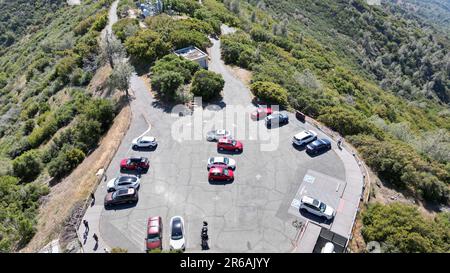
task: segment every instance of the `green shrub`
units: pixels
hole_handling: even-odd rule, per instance
[[[35,233],[36,217],[38,210],[39,203],[38,202],[40,197],[49,193],[48,187],[40,184],[32,183],[21,185],[16,177],[8,176],[0,176],[0,253],[12,252],[16,249],[22,247],[28,243]]]
[[[446,204],[450,199],[450,193],[448,181],[450,181],[450,173],[446,171],[443,165],[428,161],[423,158],[410,146],[399,141],[389,140],[381,141],[371,136],[364,135],[350,136],[348,140],[358,149],[368,166],[377,173],[380,178],[401,189],[405,189],[417,196],[433,202],[438,202]]]
[[[282,87],[276,83],[268,82],[257,81],[252,84],[250,88],[254,95],[263,101],[269,103],[275,103],[281,106],[288,106],[289,102],[288,101],[288,94],[286,90]]]
[[[136,29],[136,32],[139,28],[139,22],[137,19],[133,18],[126,18],[120,20],[115,23],[112,27],[113,32],[116,36],[118,38],[123,42],[130,36],[136,34],[128,32],[132,29]]]
[[[41,161],[40,157],[40,153],[36,150],[31,150],[24,153],[13,160],[13,174],[17,177],[19,177],[22,181],[26,182],[30,182],[34,180],[40,173],[43,167]]]
[[[197,71],[194,75],[192,82],[191,91],[195,96],[201,96],[204,100],[208,100],[218,96],[221,92],[224,86],[224,81],[221,75],[214,72],[208,71],[204,69]]]
[[[332,129],[336,131],[345,136],[347,135],[366,134],[370,134],[375,133],[375,129],[373,125],[366,120],[368,119],[358,112],[348,109],[344,108],[341,106],[336,106],[334,107],[327,107],[323,109],[322,113],[317,119],[322,122]]]
[[[424,218],[415,206],[399,203],[394,203],[387,205],[383,205],[378,203],[370,205],[364,213],[362,219],[363,223],[362,234],[366,242],[375,241],[380,242],[382,247],[383,252],[417,253],[442,252],[446,252],[450,251],[449,238],[450,223],[449,225],[450,213],[439,213],[432,222]]]
[[[56,158],[53,159],[48,165],[48,171],[51,176],[57,178],[62,178],[68,174],[82,162],[85,157],[85,153],[79,149],[72,147],[64,146]]]
[[[164,6],[170,5],[171,9],[177,12],[184,13],[192,16],[194,14],[195,10],[199,9],[201,6],[199,2],[195,0],[163,0]]]
[[[154,62],[158,57],[162,57],[168,53],[171,45],[163,41],[161,37],[158,33],[148,29],[137,32],[135,35],[130,37],[126,40],[125,45],[127,51],[131,56],[135,62],[141,63],[146,62]]]
[[[183,78],[184,83],[189,83],[191,80],[194,73],[200,70],[200,65],[197,63],[176,55],[174,54],[170,54],[165,56],[161,59],[157,61],[151,70],[155,77],[156,77],[160,74],[168,72],[176,72],[180,74]]]

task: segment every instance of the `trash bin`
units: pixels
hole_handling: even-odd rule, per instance
[[[301,113],[303,112],[297,111],[296,112],[296,118],[303,123],[305,123],[306,118],[305,114]]]

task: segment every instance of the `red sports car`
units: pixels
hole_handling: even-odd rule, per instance
[[[209,170],[209,174],[208,177],[209,181],[231,181],[234,179],[234,175],[233,171],[229,169],[224,167],[214,166]]]
[[[251,114],[251,118],[254,120],[258,120],[264,118],[269,115],[271,115],[273,111],[272,110],[270,107],[258,107],[256,111]]]
[[[121,160],[120,167],[121,171],[135,171],[139,169],[139,168],[143,171],[147,171],[149,168],[149,162],[148,158],[144,157],[139,157],[141,158],[128,158]]]
[[[242,152],[243,150],[243,144],[239,141],[231,139],[226,138],[222,138],[221,140],[220,138],[217,144],[217,149],[220,151],[227,151]]]

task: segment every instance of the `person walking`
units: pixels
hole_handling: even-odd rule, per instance
[[[96,244],[98,244],[98,237],[95,232],[93,235],[94,241],[95,239]]]
[[[89,225],[87,220],[83,220],[83,223],[85,227],[85,233],[88,233],[89,231]]]
[[[92,194],[90,196],[92,200],[91,205],[92,207],[95,203],[95,197],[94,193],[90,193]]]

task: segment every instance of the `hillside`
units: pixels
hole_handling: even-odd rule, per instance
[[[1,44],[0,65],[0,193],[2,197],[0,209],[0,253],[18,250],[25,246],[35,233],[39,205],[45,200],[44,196],[51,192],[51,188],[74,169],[96,146],[103,133],[107,131],[116,111],[115,103],[108,99],[95,98],[87,91],[86,87],[101,64],[100,55],[99,34],[107,22],[107,7],[113,1],[104,0],[100,1],[85,1],[79,6],[69,6],[63,1],[13,1],[1,1],[2,14],[0,18],[0,26],[8,38]]]
[[[51,196],[52,189],[65,178],[98,147],[99,140],[107,133],[120,108],[118,101],[108,96],[101,97],[91,91],[93,82],[115,85],[114,80],[132,72],[133,68],[120,64],[113,70],[111,80],[107,82],[113,57],[121,60],[125,50],[137,72],[151,76],[151,86],[157,97],[166,101],[185,103],[191,101],[194,94],[212,98],[219,93],[224,83],[220,75],[200,69],[198,65],[170,54],[175,49],[193,45],[205,51],[211,46],[210,36],[220,37],[222,58],[227,65],[240,67],[251,72],[250,90],[261,100],[280,105],[285,109],[301,111],[339,133],[358,151],[384,188],[401,193],[408,204],[382,204],[371,201],[358,217],[361,229],[357,231],[364,241],[381,241],[388,252],[449,252],[450,213],[445,211],[450,203],[450,40],[448,36],[448,1],[430,0],[410,0],[398,1],[379,6],[369,6],[362,0],[201,0],[165,0],[165,13],[142,20],[128,18],[128,9],[136,7],[133,0],[121,0],[119,4],[119,21],[111,28],[119,40],[110,41],[118,55],[110,56],[101,41],[101,32],[108,23],[108,9],[113,0],[87,0],[76,6],[69,6],[63,1],[35,0],[34,5],[27,1],[0,1],[0,34],[0,216],[0,252],[21,251],[36,233],[39,209]],[[221,33],[221,24],[235,27],[237,32],[225,35]],[[104,66],[108,72],[101,76],[97,74]],[[372,200],[377,200],[375,190],[371,194]],[[127,84],[118,90],[127,90]]]

